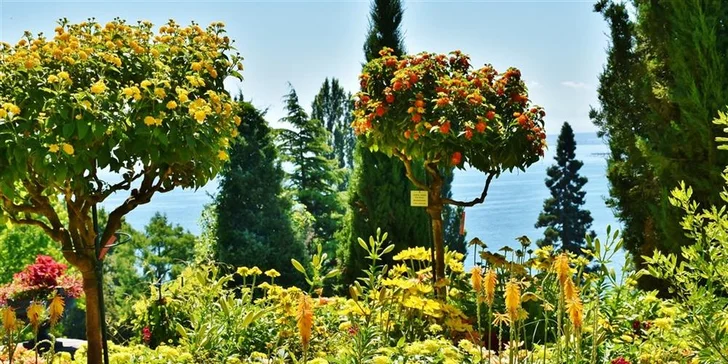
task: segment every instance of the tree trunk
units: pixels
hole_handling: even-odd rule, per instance
[[[88,352],[87,361],[88,364],[100,364],[103,362],[102,357],[102,343],[101,326],[98,283],[99,278],[96,268],[82,273],[83,283],[83,287],[86,299],[86,327]]]
[[[433,240],[433,247],[435,252],[434,273],[435,280],[437,287],[436,289],[438,297],[443,298],[445,297],[446,291],[445,286],[437,283],[445,277],[445,262],[444,257],[445,253],[444,248],[444,235],[442,217],[443,206],[441,202],[431,204],[427,209],[428,214],[430,215],[432,228]]]

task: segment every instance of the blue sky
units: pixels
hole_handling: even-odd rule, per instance
[[[231,92],[241,88],[247,98],[260,108],[269,108],[268,119],[275,124],[283,115],[281,98],[287,91],[288,81],[294,85],[303,104],[309,106],[325,77],[337,77],[349,91],[355,91],[358,84],[357,77],[363,60],[362,45],[367,32],[369,1],[271,1],[267,2],[225,1],[210,2],[194,1],[99,1],[49,2],[0,0],[0,40],[16,42],[24,31],[52,33],[58,18],[66,17],[75,23],[92,17],[104,23],[118,16],[129,21],[149,20],[158,26],[172,18],[184,25],[193,20],[204,25],[214,21],[225,21],[230,36],[245,59],[244,82],[228,84]],[[600,15],[592,12],[592,1],[569,2],[543,1],[405,1],[404,33],[408,52],[430,51],[443,52],[459,49],[471,55],[474,64],[492,63],[499,71],[511,66],[519,67],[530,89],[531,99],[547,109],[546,132],[557,133],[563,121],[569,121],[578,132],[595,130],[588,118],[589,105],[597,105],[596,88],[605,59],[608,29]]]

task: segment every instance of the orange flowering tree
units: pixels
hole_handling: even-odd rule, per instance
[[[33,36],[28,31],[16,45],[0,44],[0,214],[5,221],[38,226],[62,246],[64,257],[81,272],[87,301],[87,328],[90,362],[100,363],[101,342],[97,283],[98,279],[95,239],[106,243],[121,226],[122,217],[138,206],[149,202],[154,194],[172,191],[175,187],[198,188],[214,177],[228,158],[227,147],[237,134],[236,124],[240,123],[235,104],[222,85],[228,76],[240,78],[238,71],[242,66],[221,23],[214,23],[205,29],[195,24],[184,28],[171,21],[155,32],[151,23],[141,22],[132,26],[119,19],[102,26],[92,21],[76,24],[61,20],[53,37]],[[109,213],[108,222],[98,233],[94,231],[91,208],[113,194],[130,190],[127,199]],[[114,172],[114,181],[104,180],[101,172]]]
[[[444,254],[442,220],[442,209],[444,204],[466,207],[481,203],[485,200],[492,179],[507,170],[519,169],[523,170],[543,156],[545,145],[543,126],[544,111],[539,106],[531,106],[519,69],[511,68],[504,73],[498,73],[490,64],[475,70],[471,66],[468,56],[458,51],[452,52],[449,57],[443,54],[422,53],[400,57],[391,54],[391,49],[384,48],[380,53],[381,57],[366,64],[360,77],[360,89],[355,106],[353,127],[358,135],[364,139],[370,149],[382,151],[403,161],[409,178],[415,186],[428,192],[429,202],[427,209],[432,221],[433,239],[436,256],[435,275],[437,279],[444,277]],[[462,168],[467,164],[487,174],[485,185],[480,196],[470,201],[458,201],[441,196],[444,167],[451,166]],[[412,173],[412,161],[423,161],[428,178],[423,182]]]

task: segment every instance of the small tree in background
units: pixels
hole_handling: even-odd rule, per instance
[[[103,26],[93,22],[70,24],[62,20],[52,39],[27,33],[16,45],[1,44],[0,49],[0,209],[3,218],[15,223],[37,226],[61,245],[65,259],[82,273],[85,297],[89,364],[102,361],[99,283],[100,265],[96,248],[97,242],[106,244],[121,226],[123,217],[138,206],[149,202],[154,194],[172,191],[175,187],[200,188],[215,176],[228,158],[227,148],[237,134],[235,104],[224,89],[223,81],[229,76],[240,77],[235,68],[242,68],[238,56],[229,54],[233,49],[221,22],[204,29],[195,24],[183,28],[171,21],[155,34],[149,21],[132,26],[118,19]],[[92,218],[92,209],[111,195],[131,190],[129,196],[117,207],[110,211],[107,223],[97,233]],[[114,181],[105,181],[99,171],[115,173]],[[58,216],[67,213],[67,224]],[[62,205],[53,204],[60,197]]]
[[[489,65],[473,71],[468,57],[457,50],[450,55],[426,53],[401,57],[391,54],[391,49],[386,48],[381,51],[381,57],[368,63],[360,76],[361,87],[355,107],[355,131],[366,142],[370,149],[398,157],[404,164],[409,179],[420,189],[428,192],[429,200],[427,211],[431,218],[435,255],[435,279],[444,278],[444,255],[442,210],[445,204],[466,207],[481,203],[485,200],[492,179],[505,170],[524,169],[539,159],[545,145],[545,135],[542,129],[544,112],[540,107],[530,107],[526,89],[519,70],[512,68],[500,75]],[[441,167],[456,166],[463,169],[465,163],[485,173],[487,177],[482,194],[471,201],[459,201],[441,196],[444,179]],[[412,160],[422,160],[428,176],[428,184],[420,180],[413,174]]]
[[[579,175],[579,169],[583,166],[583,162],[575,159],[576,142],[572,127],[566,121],[562,127],[559,135],[555,159],[556,163],[548,168],[545,183],[549,189],[551,196],[544,201],[543,211],[539,216],[535,228],[541,228],[545,227],[544,238],[537,241],[538,246],[555,245],[559,242],[562,250],[581,255],[581,249],[585,243],[585,235],[593,220],[590,211],[581,208],[585,203],[586,191],[581,190],[589,179]]]

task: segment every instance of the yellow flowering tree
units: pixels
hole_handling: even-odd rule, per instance
[[[223,81],[228,77],[242,78],[237,70],[242,68],[221,23],[214,23],[205,29],[195,24],[183,28],[172,21],[155,31],[151,23],[143,22],[133,25],[117,19],[103,26],[94,22],[70,24],[65,20],[60,21],[53,37],[34,36],[28,31],[16,45],[0,44],[0,215],[4,221],[40,227],[62,246],[64,257],[82,273],[87,303],[88,362],[100,362],[101,340],[97,285],[98,281],[95,241],[107,242],[120,227],[122,217],[138,206],[149,202],[154,194],[172,191],[175,187],[198,188],[214,177],[228,158],[226,148],[237,133],[236,105],[224,89]],[[108,222],[99,232],[94,231],[91,213],[93,206],[122,191],[131,191],[126,199],[109,213]],[[100,171],[115,173],[114,181],[104,180]]]

